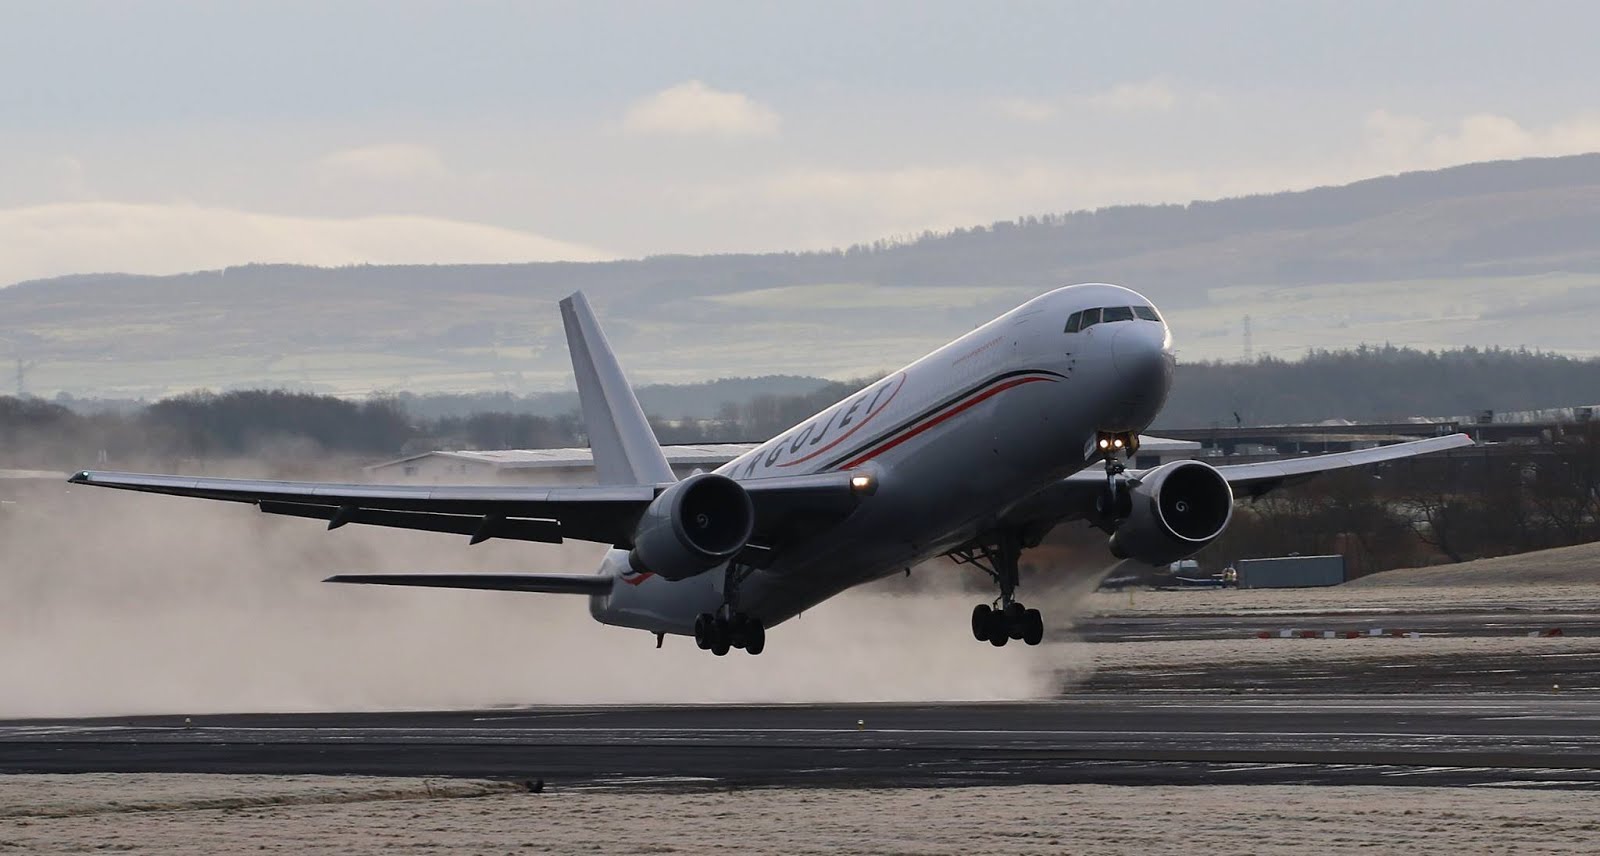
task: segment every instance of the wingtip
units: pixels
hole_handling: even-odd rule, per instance
[[[74,473],[69,477],[68,482],[74,484],[86,484],[90,482],[92,478],[92,472],[85,470]]]

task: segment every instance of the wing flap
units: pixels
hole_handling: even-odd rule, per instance
[[[656,494],[655,486],[569,486],[565,487],[501,486],[362,485],[84,471],[71,477],[73,484],[255,504],[270,513],[312,518],[475,535],[488,521],[490,536],[538,541],[565,538],[627,546],[631,541],[639,518]]]
[[[309,505],[263,500],[258,503],[261,511],[271,514],[330,521],[330,529],[350,523],[472,536],[479,541],[496,538],[558,544],[563,542],[561,522],[555,520],[508,518],[496,516],[475,516],[369,509],[346,506]]]
[[[328,577],[323,582],[335,583],[443,588],[541,593],[591,595],[604,595],[610,592],[614,583],[614,577],[599,575],[540,574],[470,574],[452,573],[448,574],[341,574]]]

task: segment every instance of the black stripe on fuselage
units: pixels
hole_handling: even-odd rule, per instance
[[[900,423],[895,427],[848,452],[840,455],[822,467],[821,471],[832,470],[847,462],[872,452],[878,447],[892,441],[902,433],[937,415],[948,408],[954,407],[998,384],[1020,376],[1041,375],[1066,380],[1066,375],[1048,370],[1028,369],[1007,372],[993,377],[947,399]]]

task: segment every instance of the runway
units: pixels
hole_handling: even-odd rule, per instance
[[[616,707],[557,707],[459,712],[202,716],[185,725],[181,716],[0,722],[0,772],[140,772],[295,773],[495,777],[545,781],[550,787],[704,789],[789,786],[868,787],[1043,783],[1516,785],[1600,790],[1600,695],[1543,694],[1425,695],[1273,695],[1190,693],[1093,694],[1059,701],[980,704]]]

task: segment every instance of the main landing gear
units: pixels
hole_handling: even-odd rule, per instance
[[[765,632],[763,624],[758,620],[743,613],[733,613],[729,615],[718,613],[702,613],[696,618],[694,630],[696,645],[703,650],[709,650],[717,656],[726,656],[732,648],[740,648],[753,655],[758,655],[764,650]]]
[[[723,605],[714,613],[701,613],[694,622],[694,637],[698,648],[711,651],[717,656],[726,656],[732,648],[742,649],[752,655],[759,655],[765,647],[765,628],[761,621],[736,609],[738,585],[753,571],[751,567],[729,563],[726,570]]]
[[[1021,544],[1015,533],[1001,532],[986,541],[976,543],[948,554],[957,564],[971,564],[991,576],[1000,587],[1000,594],[993,604],[980,604],[973,609],[971,624],[973,635],[980,642],[986,641],[995,647],[1002,647],[1012,640],[1019,640],[1029,645],[1041,644],[1044,629],[1041,612],[1015,600]]]

